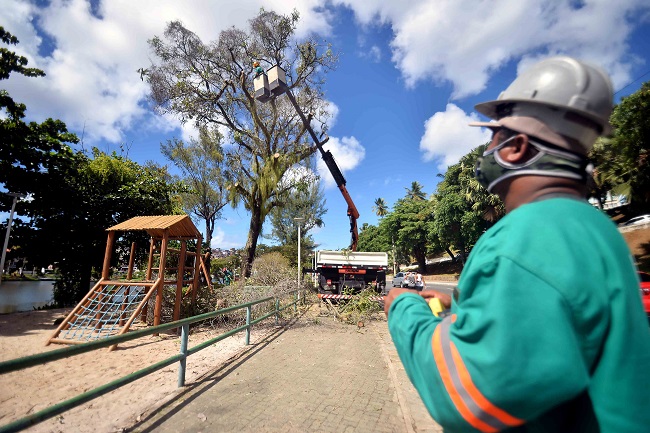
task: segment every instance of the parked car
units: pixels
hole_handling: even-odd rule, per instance
[[[640,281],[640,288],[644,309],[650,321],[650,274],[643,272],[639,271],[638,273]]]
[[[407,274],[403,272],[399,272],[393,277],[392,282],[392,287],[401,287],[401,284],[404,279],[406,275]]]
[[[392,286],[394,287],[411,288],[415,288],[415,274],[407,272],[400,272],[395,275],[392,281]]]
[[[632,218],[626,222],[621,225],[626,227],[629,226],[646,224],[650,224],[650,215],[646,214],[647,215],[643,215]]]

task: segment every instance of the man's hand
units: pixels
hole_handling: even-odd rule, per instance
[[[418,293],[428,302],[431,298],[438,298],[446,309],[451,308],[451,296],[448,294],[436,291],[437,290],[427,290]]]
[[[388,295],[384,297],[384,310],[387,317],[388,317],[388,313],[390,306],[395,299],[400,295],[404,293],[408,293],[419,294],[420,292],[416,290],[401,288],[394,288],[389,291]]]

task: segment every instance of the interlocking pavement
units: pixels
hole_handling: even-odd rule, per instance
[[[130,431],[149,432],[334,432],[384,433],[442,432],[441,428],[431,419],[407,377],[392,343],[385,322],[372,322],[361,328],[336,322],[329,316],[313,320],[295,320],[278,329],[196,383],[190,384],[172,400],[150,414]]]

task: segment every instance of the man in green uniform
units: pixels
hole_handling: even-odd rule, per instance
[[[476,109],[495,121],[472,125],[492,128],[493,138],[477,165],[477,180],[491,192],[498,194],[504,202],[508,214],[482,236],[472,251],[460,277],[457,299],[451,300],[451,314],[443,318],[433,314],[426,299],[433,295],[425,290],[422,295],[403,289],[392,289],[384,304],[392,337],[407,372],[433,418],[449,432],[576,432],[631,433],[650,431],[650,331],[641,304],[638,279],[629,249],[613,223],[602,212],[585,202],[588,167],[586,156],[598,136],[609,132],[609,118],[612,106],[612,88],[608,76],[597,68],[568,57],[554,57],[538,63],[518,77],[496,100],[476,105]]]

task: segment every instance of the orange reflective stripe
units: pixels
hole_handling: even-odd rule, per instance
[[[454,385],[442,350],[442,345],[440,337],[440,326],[437,326],[432,337],[432,347],[434,359],[438,368],[440,375],[446,390],[456,408],[463,418],[473,427],[485,433],[497,432],[497,429],[489,425],[474,415],[466,405],[463,399]]]
[[[465,389],[480,408],[484,411],[508,426],[515,426],[523,424],[524,420],[518,418],[513,416],[491,403],[478,389],[473,382],[471,377],[455,345],[450,340],[450,345],[452,352],[452,356],[461,381]]]

